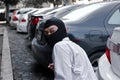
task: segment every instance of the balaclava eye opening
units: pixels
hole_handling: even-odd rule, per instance
[[[47,20],[45,23],[44,29],[50,27],[52,25],[56,25],[58,28],[58,30],[54,33],[50,35],[45,35],[45,38],[49,46],[51,46],[53,48],[56,43],[60,41],[67,36],[67,34],[66,30],[65,25],[62,20],[58,19],[54,17],[52,18]]]

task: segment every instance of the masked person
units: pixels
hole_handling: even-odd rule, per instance
[[[44,32],[45,38],[49,46],[53,48],[53,53],[52,55],[53,63],[48,66],[49,68],[54,70],[55,77],[54,80],[97,80],[97,78],[95,74],[91,64],[84,50],[78,45],[70,40],[67,36],[67,34],[65,26],[63,22],[59,19],[55,18],[51,18],[51,19],[46,20],[44,27]]]

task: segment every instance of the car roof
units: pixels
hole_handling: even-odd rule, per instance
[[[66,15],[61,18],[61,19],[65,21],[64,22],[68,21],[66,22],[73,21],[86,22],[86,20],[89,20],[94,18],[96,20],[104,21],[102,20],[106,18],[105,16],[108,16],[108,13],[116,6],[120,4],[120,1],[111,1],[109,2],[101,2],[92,4],[82,8],[78,9],[77,9]],[[96,9],[92,11],[93,8],[97,8]],[[91,8],[91,12],[87,12],[90,10]],[[82,15],[77,15],[78,13]],[[86,9],[86,13],[85,11]],[[75,15],[77,16],[74,16]],[[80,17],[81,16],[83,17]],[[77,19],[74,19],[75,18]]]
[[[83,4],[78,4],[80,5],[77,4],[75,5],[73,5],[63,10],[58,11],[54,16],[54,17],[61,18],[63,16],[64,16],[73,11],[76,9],[81,8],[87,5]]]
[[[47,14],[52,14],[65,9],[70,8],[73,6],[79,6],[77,5],[65,5],[67,6],[62,6],[49,12],[45,14],[49,15]]]

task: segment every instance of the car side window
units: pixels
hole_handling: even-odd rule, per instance
[[[120,25],[120,10],[119,9],[115,11],[112,15],[108,21],[108,24],[119,25]]]
[[[20,14],[20,12],[19,10],[17,14]]]

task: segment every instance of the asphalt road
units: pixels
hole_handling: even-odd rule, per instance
[[[9,42],[11,55],[12,61],[13,74],[14,80],[53,80],[53,72],[43,69],[45,68],[41,68],[41,66],[37,63],[36,62],[33,57],[32,54],[32,52],[30,48],[27,47],[29,46],[27,46],[29,42],[29,41],[24,38],[28,35],[27,34],[19,33],[16,32],[16,30],[11,30],[10,27],[6,26],[4,27],[7,27],[8,31]]]

